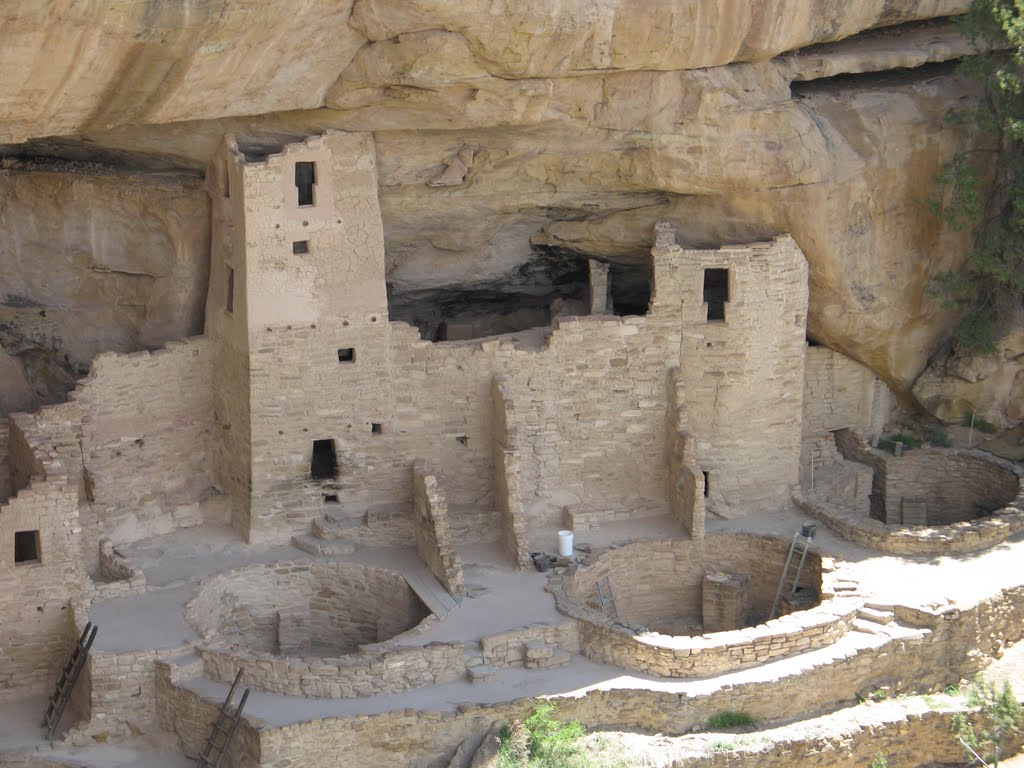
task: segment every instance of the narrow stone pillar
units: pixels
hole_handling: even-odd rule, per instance
[[[594,315],[607,314],[609,310],[608,293],[608,278],[609,266],[605,263],[589,259],[589,277],[590,299],[589,314]]]
[[[703,582],[702,597],[702,607],[703,629],[705,633],[732,630],[742,628],[747,598],[748,576],[713,572],[705,575]]]

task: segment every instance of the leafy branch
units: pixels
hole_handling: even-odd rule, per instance
[[[973,44],[978,53],[963,60],[958,71],[980,82],[983,95],[977,108],[953,110],[947,117],[953,125],[976,129],[992,138],[992,147],[958,154],[945,164],[935,178],[941,196],[928,200],[929,208],[955,231],[973,230],[973,244],[961,269],[936,275],[929,286],[929,293],[942,298],[946,309],[961,309],[962,315],[953,337],[967,348],[981,352],[994,352],[1002,315],[1009,306],[1020,307],[1024,291],[1024,79],[1024,6],[1013,0],[973,0],[968,12],[960,18],[961,31]],[[993,170],[984,156],[994,151],[999,154]],[[987,188],[983,181],[991,175],[991,183]]]

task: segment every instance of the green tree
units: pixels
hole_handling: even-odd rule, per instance
[[[943,191],[941,199],[928,202],[953,230],[973,229],[973,243],[962,269],[937,275],[931,286],[932,293],[943,297],[948,308],[959,307],[963,315],[953,334],[956,340],[969,349],[981,352],[994,352],[1003,318],[1010,312],[1019,311],[1024,293],[1024,80],[1024,4],[1018,0],[973,0],[968,12],[959,19],[962,33],[972,42],[977,53],[964,59],[959,70],[980,82],[983,94],[975,109],[951,111],[949,119],[967,128],[978,128],[992,140],[987,146],[957,155],[942,168],[936,179]],[[991,175],[991,183],[985,191],[982,182]]]
[[[972,685],[968,693],[967,704],[977,708],[980,722],[976,729],[961,712],[953,716],[953,729],[955,736],[970,756],[984,766],[998,766],[1007,740],[1020,732],[1022,709],[1008,682],[999,689],[995,683],[979,677]]]

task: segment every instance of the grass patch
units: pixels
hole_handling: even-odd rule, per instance
[[[726,710],[713,715],[707,722],[706,729],[713,729],[730,728],[754,725],[755,720],[745,712],[731,711]]]
[[[964,426],[971,427],[973,417],[973,428],[984,433],[991,434],[998,432],[998,427],[977,414],[969,412],[964,412],[960,423]]]
[[[716,752],[727,752],[735,750],[735,745],[732,741],[724,740],[717,740],[711,743],[712,750]]]

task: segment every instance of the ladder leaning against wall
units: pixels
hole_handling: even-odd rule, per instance
[[[79,677],[97,633],[98,627],[89,622],[85,627],[80,637],[77,641],[59,678],[54,692],[49,699],[42,724],[47,730],[47,740],[52,740]]]
[[[817,527],[813,524],[809,523],[803,525],[800,530],[793,537],[779,582],[768,620],[772,620],[777,617],[783,594],[788,592],[788,596],[792,597],[796,595],[805,564],[810,544],[814,537]]]

